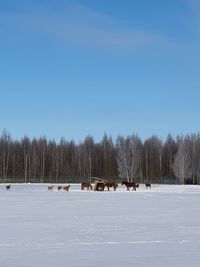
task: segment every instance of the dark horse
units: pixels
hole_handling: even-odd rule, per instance
[[[104,191],[105,185],[103,182],[97,182],[95,188],[96,191]]]
[[[107,182],[103,185],[106,187],[107,187],[108,191],[110,191],[110,187],[113,187],[113,190],[116,191],[116,189],[118,186],[118,184],[114,182]]]
[[[88,190],[92,190],[93,188],[91,184],[86,182],[82,183],[81,184],[81,190],[84,190],[86,188]]]
[[[9,190],[11,187],[11,185],[6,185],[6,190]]]
[[[147,189],[150,188],[151,190],[151,183],[149,182],[145,182],[145,185]]]
[[[127,191],[131,190],[129,189],[131,188],[133,188],[131,189],[136,191],[136,187],[137,187],[135,183],[133,182],[122,181],[122,183],[121,184],[126,186],[127,187]]]

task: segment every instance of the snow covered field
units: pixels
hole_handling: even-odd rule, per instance
[[[0,185],[0,267],[77,267],[104,266],[115,267],[134,266],[141,267],[174,266],[178,267],[193,266],[200,266],[200,186],[160,185],[153,185],[152,190],[146,190],[142,185],[137,192],[127,192],[121,187],[115,192],[94,192],[80,191],[80,185],[72,185],[69,192],[62,192],[58,191],[48,192],[46,184],[19,185],[12,185],[10,192],[5,190],[5,185]]]

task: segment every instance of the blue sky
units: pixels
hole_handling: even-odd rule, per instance
[[[200,111],[200,0],[171,0],[167,1],[153,0],[44,0],[0,0],[0,94],[1,98],[0,111],[0,131],[6,128],[13,137],[18,139],[26,135],[33,137],[44,136],[58,140],[63,136],[67,139],[73,139],[77,142],[82,141],[89,133],[97,142],[101,139],[104,133],[110,134],[115,138],[118,134],[127,135],[136,132],[143,140],[155,133],[164,139],[169,132],[174,136],[183,133],[193,133],[199,131]]]

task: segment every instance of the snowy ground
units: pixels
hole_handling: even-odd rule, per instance
[[[183,267],[200,266],[200,186],[160,185],[153,185],[152,190],[146,190],[142,185],[137,192],[127,192],[121,187],[115,192],[81,192],[78,185],[72,185],[70,192],[47,191],[47,185],[17,185],[12,185],[11,191],[6,191],[4,185],[0,185],[0,267],[83,267],[100,267],[150,266],[154,267],[166,266]]]

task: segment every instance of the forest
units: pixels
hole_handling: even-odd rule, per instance
[[[92,181],[92,177],[104,178],[109,180],[122,181],[122,180],[143,182],[150,181],[153,183],[175,183],[182,184],[186,183],[199,184],[200,180],[200,134],[178,135],[175,139],[170,133],[164,141],[155,134],[145,140],[141,140],[139,136],[135,134],[124,136],[119,135],[114,141],[112,137],[105,134],[99,142],[95,142],[93,136],[86,136],[84,140],[78,144],[71,140],[66,140],[63,136],[59,141],[49,140],[45,137],[35,138],[30,139],[27,135],[19,140],[14,140],[7,130],[3,130],[0,137],[0,182],[4,183],[7,182],[60,182],[58,183],[71,182]]]

